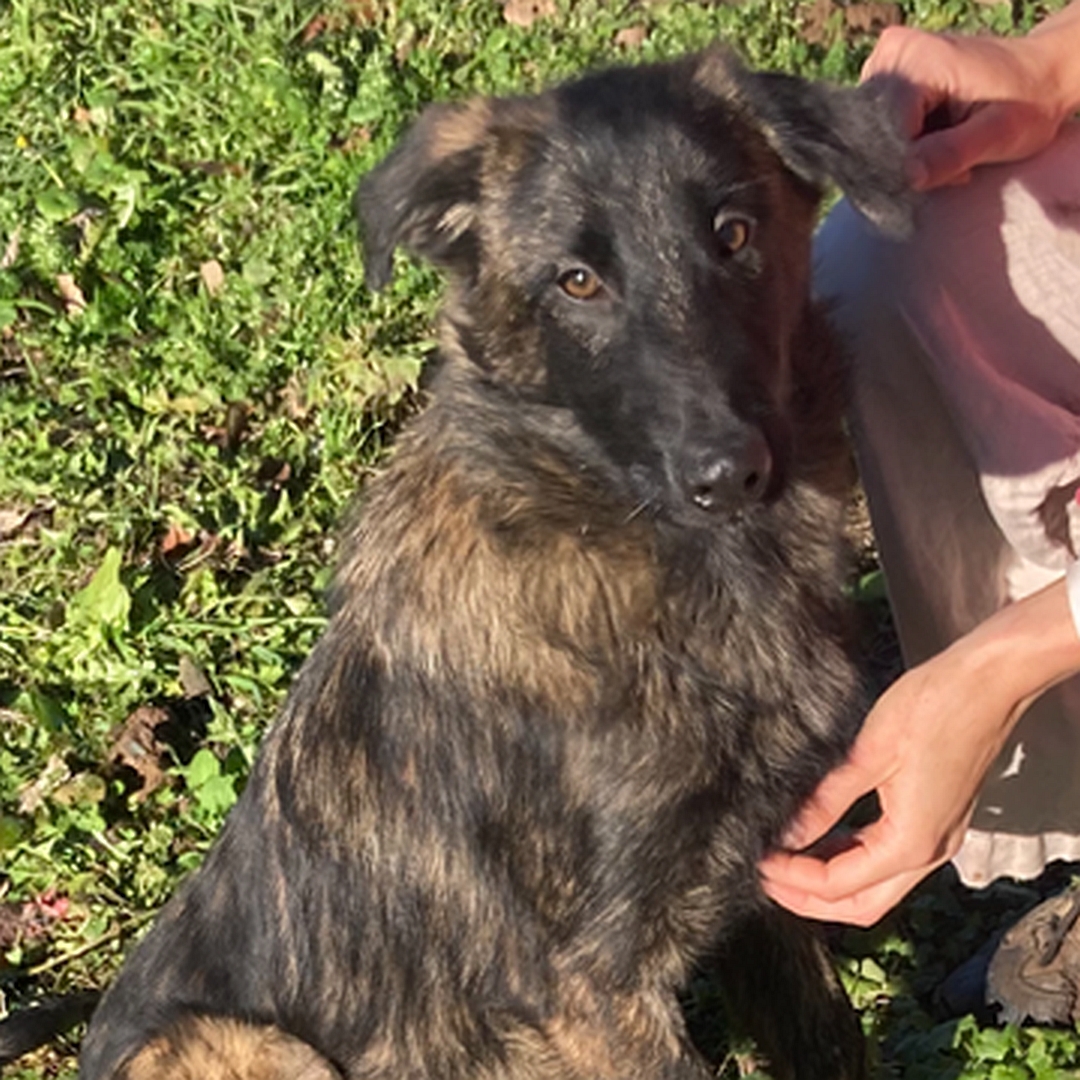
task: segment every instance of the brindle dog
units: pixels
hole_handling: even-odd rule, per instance
[[[908,214],[900,144],[873,89],[845,90],[749,71],[719,48],[669,64],[603,71],[535,97],[433,106],[358,190],[370,285],[384,285],[399,245],[447,269],[450,281],[431,405],[410,426],[346,534],[328,629],[303,668],[218,843],[130,957],[93,1019],[81,1059],[84,1080],[255,1080],[707,1080],[711,1072],[687,1038],[675,995],[695,963],[719,946],[716,971],[780,1077],[860,1077],[864,1050],[853,1014],[810,930],[764,901],[754,867],[825,772],[841,760],[865,708],[850,647],[839,534],[851,474],[840,423],[839,362],[821,311],[808,297],[809,247],[821,186],[831,178],[874,218],[901,229]]]

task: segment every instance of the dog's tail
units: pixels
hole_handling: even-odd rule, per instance
[[[80,991],[49,1000],[35,1006],[20,1010],[0,1021],[0,1068],[12,1063],[23,1055],[48,1043],[81,1022],[88,1020],[100,998],[99,991]]]

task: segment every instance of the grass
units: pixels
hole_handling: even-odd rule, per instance
[[[402,261],[393,286],[377,297],[364,290],[349,205],[353,187],[426,101],[466,94],[529,90],[593,64],[665,57],[725,36],[756,65],[852,81],[873,40],[848,28],[838,7],[809,35],[810,6],[791,0],[744,0],[743,4],[566,2],[527,27],[509,24],[495,0],[462,5],[423,0],[14,0],[0,7],[0,506],[0,993],[13,1008],[58,991],[105,984],[133,939],[215,836],[294,670],[319,633],[336,521],[413,403],[439,283],[428,269]],[[882,1049],[882,1075],[1003,1080],[1057,1076],[1080,1062],[1080,1045],[1070,1032],[981,1029],[972,1018],[938,1023],[927,1004],[929,988],[1030,894],[1016,888],[971,901],[941,876],[880,929],[844,940],[846,979]],[[901,0],[905,21],[933,28],[1022,30],[1042,12],[1031,0],[988,6],[968,0]],[[32,1057],[12,1078],[74,1075],[68,1044]]]

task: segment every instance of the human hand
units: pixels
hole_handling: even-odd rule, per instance
[[[918,190],[965,182],[976,165],[1020,160],[1038,152],[1052,140],[1065,119],[1080,102],[1080,4],[1075,3],[1025,37],[1015,38],[934,34],[907,27],[886,28],[862,71],[862,80],[881,79],[889,85],[909,137],[913,139],[908,158],[908,171],[912,186]]]
[[[948,649],[904,674],[881,698],[868,717],[845,763],[826,777],[790,829],[783,850],[773,852],[759,864],[764,891],[782,905],[803,916],[867,926],[877,921],[926,875],[953,856],[961,844],[981,781],[1028,703],[1049,686],[1080,669],[1080,641],[1070,613],[1063,581],[1001,610]],[[823,836],[858,798],[876,789],[881,807],[881,818],[854,834],[851,846],[825,859],[797,852]]]
[[[881,807],[881,817],[852,836],[853,845],[825,860],[786,850],[770,854],[760,865],[764,890],[776,901],[803,916],[867,926],[877,921],[927,874],[958,851],[981,781],[1011,728],[1011,702],[1001,700],[1000,691],[964,668],[968,658],[946,652],[904,674],[881,698],[868,717],[845,763],[825,778],[785,838],[789,849],[801,849],[823,836],[858,798],[876,789]]]

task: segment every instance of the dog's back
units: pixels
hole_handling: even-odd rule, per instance
[[[849,472],[841,433],[837,362],[821,315],[808,299],[808,248],[821,172],[834,173],[881,214],[893,213],[900,154],[873,100],[746,73],[724,53],[710,53],[674,64],[598,75],[540,97],[434,108],[361,191],[371,282],[380,285],[400,242],[448,268],[452,278],[433,402],[404,437],[347,533],[329,628],[302,671],[219,843],[137,949],[100,1007],[83,1050],[83,1077],[186,1078],[197,1040],[215,1047],[222,1077],[290,1077],[311,1047],[313,1076],[578,1078],[707,1076],[685,1036],[673,994],[695,960],[745,923],[749,942],[771,916],[756,885],[754,864],[827,769],[840,759],[862,713],[859,680],[849,657],[838,539]],[[859,1042],[842,997],[810,940],[783,918],[766,936],[769,973],[727,954],[736,994],[755,994],[791,1023],[760,1023],[782,1076],[858,1075]],[[853,165],[844,132],[877,124],[881,159]],[[255,1073],[249,1047],[265,1034],[267,1048]]]

